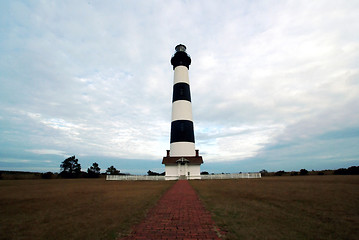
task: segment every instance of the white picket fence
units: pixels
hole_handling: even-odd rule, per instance
[[[201,175],[201,180],[212,179],[231,179],[248,178],[261,178],[261,173],[241,173],[237,174],[221,174],[205,175]]]
[[[165,180],[165,176],[152,176],[134,175],[107,175],[106,178],[106,180],[124,180],[131,181],[142,180],[146,181],[155,180]]]
[[[251,178],[261,178],[261,173],[241,173],[237,174],[221,174],[205,175],[201,175],[201,180],[214,179],[230,179]],[[165,180],[165,176],[152,176],[132,175],[107,175],[105,180],[118,180],[137,181],[135,180],[151,181],[155,180],[156,181],[161,180]]]

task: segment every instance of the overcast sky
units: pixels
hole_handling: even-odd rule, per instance
[[[169,146],[173,76],[170,60],[178,43],[185,44],[193,62],[189,69],[196,145],[205,161],[200,170],[212,172],[232,172],[294,170],[305,168],[309,170],[334,169],[359,164],[359,1],[304,0],[298,1],[207,1],[90,1],[5,1],[0,1],[0,170],[45,171],[60,172],[59,164],[67,157],[76,155],[84,171],[96,161],[104,172],[111,164],[123,172],[142,175],[149,170],[161,172],[165,170],[161,162]]]

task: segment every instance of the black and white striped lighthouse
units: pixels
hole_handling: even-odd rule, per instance
[[[191,63],[191,58],[186,52],[186,47],[181,44],[175,47],[175,53],[171,59],[171,64],[173,65],[174,75],[173,89],[172,106],[171,129],[170,140],[170,150],[167,150],[167,156],[163,158],[163,164],[165,164],[166,174],[166,179],[171,180],[182,178],[192,179],[196,179],[200,178],[200,166],[203,162],[202,158],[195,149],[195,145],[194,128],[192,116],[192,107],[190,89],[190,85],[188,73],[189,67]]]

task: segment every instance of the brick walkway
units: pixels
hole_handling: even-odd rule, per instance
[[[179,180],[163,195],[155,207],[149,211],[146,220],[134,228],[130,236],[120,239],[123,240],[130,240],[134,239],[141,240],[149,239],[156,240],[165,239],[169,240],[180,239],[192,240],[213,239],[220,240],[216,232],[220,232],[211,218],[210,214],[204,207],[200,201],[196,193],[187,180]]]

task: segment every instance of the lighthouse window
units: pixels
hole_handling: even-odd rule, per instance
[[[183,132],[185,131],[184,123],[181,123],[180,126],[180,131]]]
[[[182,88],[184,87],[180,88],[180,96],[183,96],[184,94],[184,88]]]

